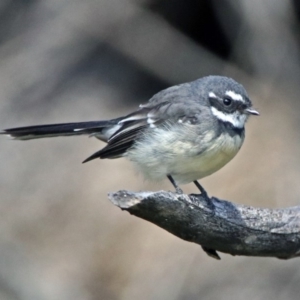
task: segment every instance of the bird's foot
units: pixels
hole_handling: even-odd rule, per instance
[[[176,193],[179,194],[183,195],[181,194],[183,194],[183,190],[181,188],[177,187],[176,189]]]
[[[170,181],[174,187],[176,191],[177,194],[183,194],[183,190],[179,187],[171,175],[167,175],[167,177]]]

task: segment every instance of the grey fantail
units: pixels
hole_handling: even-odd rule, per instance
[[[191,82],[178,85],[168,88],[154,95],[146,104],[140,105],[139,109],[125,116],[110,120],[30,126],[7,129],[1,132],[19,140],[26,140],[40,138],[60,136],[87,135],[93,136],[107,143],[105,147],[87,158],[84,162],[96,159],[127,157],[148,179],[161,180],[167,176],[176,189],[180,191],[178,184],[194,182],[201,191],[205,192],[197,180],[207,176],[217,171],[232,159],[237,153],[242,145],[245,135],[245,124],[249,116],[259,114],[253,107],[245,89],[242,85],[230,78],[219,76],[207,76]]]

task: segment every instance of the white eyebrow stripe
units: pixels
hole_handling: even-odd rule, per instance
[[[243,97],[239,94],[238,94],[231,90],[227,91],[226,90],[225,94],[230,97],[234,100],[243,102],[244,104],[245,102],[245,101]]]
[[[216,94],[212,92],[210,92],[209,95],[210,98],[217,98]]]

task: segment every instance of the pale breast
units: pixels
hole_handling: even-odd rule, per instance
[[[238,135],[233,137],[227,134],[222,134],[215,140],[212,146],[202,153],[196,156],[192,157],[183,157],[183,159],[178,159],[173,166],[172,170],[174,178],[178,183],[188,183],[195,180],[208,176],[217,171],[225,165],[236,155],[240,148],[243,142],[243,137]]]
[[[243,142],[243,136],[237,135],[232,136],[224,133],[217,137],[214,136],[214,133],[208,133],[199,141],[196,132],[190,134],[189,138],[179,136],[178,133],[162,130],[158,134],[149,136],[139,142],[138,145],[128,152],[128,158],[134,163],[138,170],[144,174],[145,178],[152,180],[161,180],[168,174],[172,175],[178,184],[188,183],[207,176],[215,172],[221,168],[233,158],[239,150]],[[204,149],[202,145],[206,145]]]

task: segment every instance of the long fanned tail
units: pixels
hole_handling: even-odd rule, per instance
[[[45,125],[41,125],[22,127],[12,128],[6,129],[0,132],[0,134],[4,134],[18,140],[25,140],[41,138],[54,137],[62,136],[85,135],[93,135],[102,140],[106,142],[111,133],[110,132],[116,125],[116,131],[118,128],[118,119],[114,119],[116,120],[102,121],[79,122],[73,123],[49,124]]]

